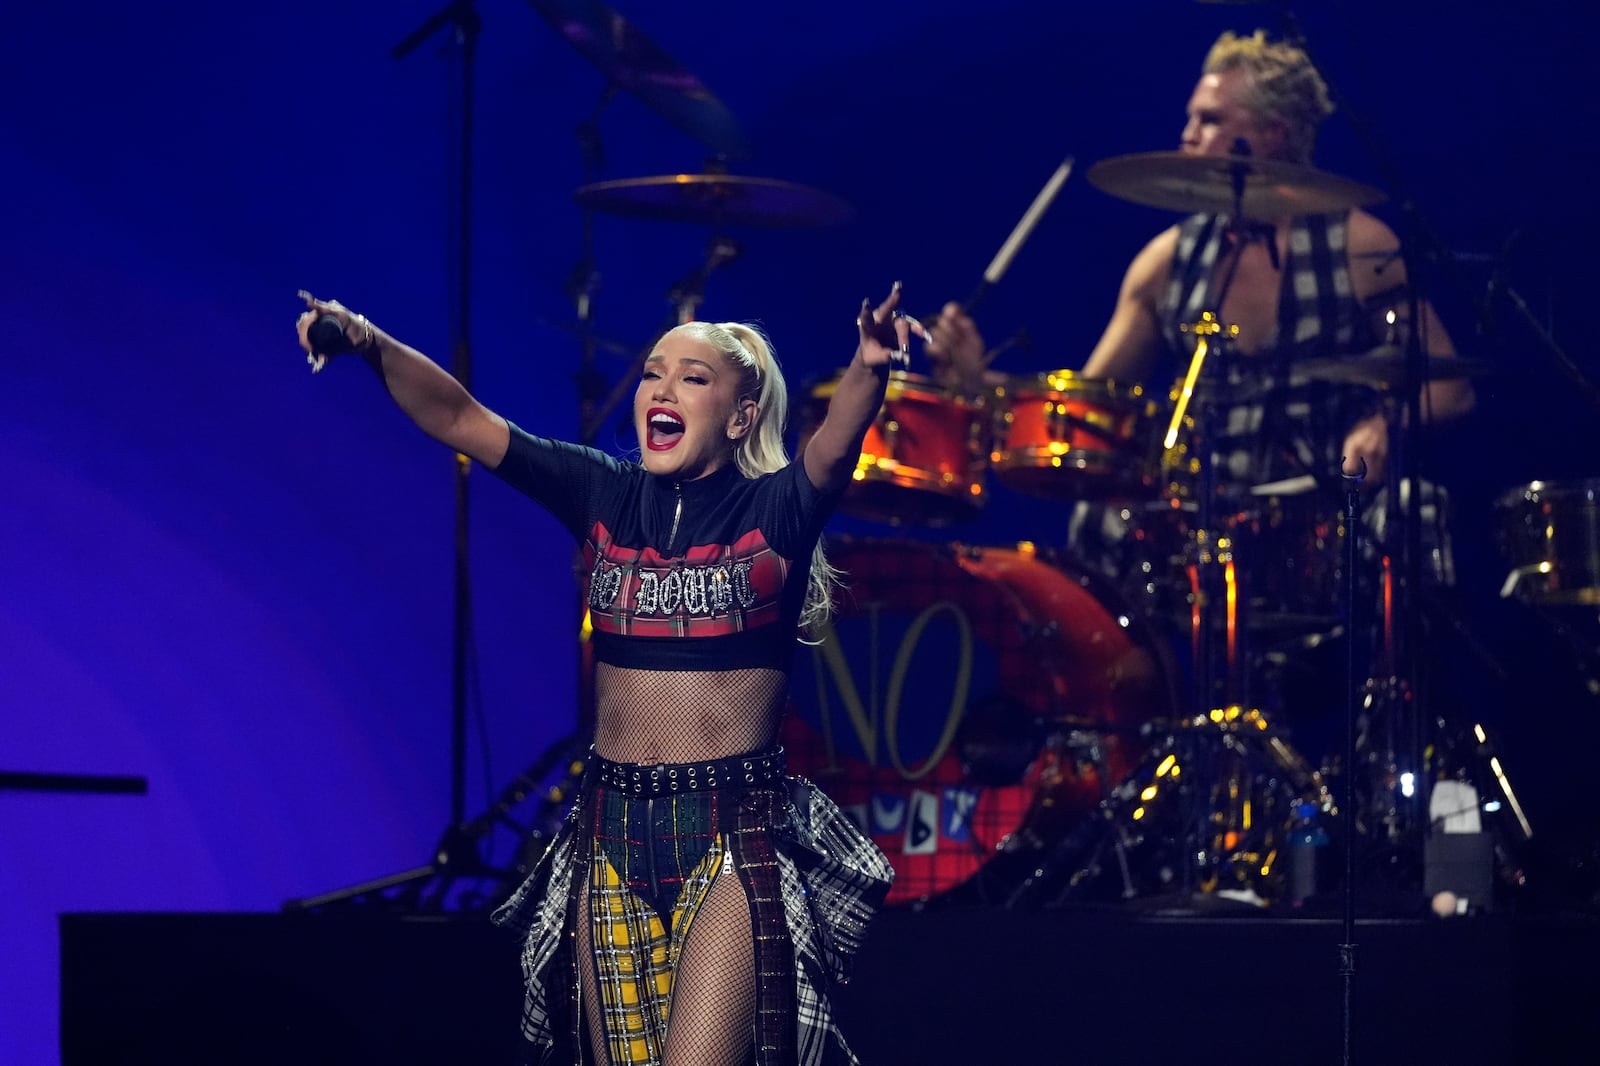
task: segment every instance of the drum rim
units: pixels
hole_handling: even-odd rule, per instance
[[[965,408],[980,414],[988,407],[988,397],[982,394],[971,395],[938,383],[932,376],[904,370],[891,370],[888,374],[885,403],[908,396],[929,397],[957,408]],[[843,377],[842,371],[828,378],[814,382],[807,389],[807,396],[814,401],[831,400]]]
[[[1538,479],[1516,485],[1502,492],[1496,501],[1498,507],[1512,507],[1549,500],[1573,500],[1586,501],[1592,504],[1600,503],[1600,477],[1547,480]]]

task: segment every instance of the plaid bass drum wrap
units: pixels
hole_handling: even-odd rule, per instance
[[[725,861],[732,861],[748,893],[759,892],[774,870],[793,961],[792,1052],[769,1032],[757,1032],[759,1066],[829,1066],[858,1063],[837,1025],[830,997],[833,985],[846,983],[870,922],[886,896],[895,873],[885,856],[822,791],[802,777],[787,777],[788,796],[765,790],[744,794],[766,801],[740,804],[738,825],[731,834]],[[531,873],[492,917],[494,923],[523,936],[522,967],[526,989],[521,1031],[543,1061],[553,1062],[558,1040],[571,1047],[572,1063],[579,1063],[577,980],[572,958],[578,889],[589,874],[592,846],[588,832],[590,795],[581,798]],[[762,983],[762,912],[768,909],[759,899],[751,901],[756,924],[758,984]],[[773,1002],[758,986],[758,1014]],[[770,1017],[759,1028],[770,1029]]]

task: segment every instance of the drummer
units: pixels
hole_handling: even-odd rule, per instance
[[[1411,306],[1397,236],[1385,223],[1357,207],[1336,213],[1233,222],[1218,215],[1193,215],[1160,233],[1139,252],[1127,269],[1111,319],[1080,372],[1083,377],[1131,383],[1146,381],[1165,352],[1174,353],[1185,366],[1195,339],[1181,329],[1209,309],[1240,330],[1228,349],[1228,391],[1238,398],[1251,381],[1284,373],[1293,361],[1313,357],[1356,357],[1382,344],[1405,345]],[[1319,124],[1333,110],[1326,86],[1305,51],[1259,32],[1243,37],[1225,31],[1208,52],[1188,105],[1180,152],[1197,156],[1241,155],[1308,166]],[[1369,393],[1364,402],[1340,401],[1337,411],[1297,409],[1298,424],[1275,425],[1283,414],[1258,407],[1230,409],[1218,445],[1257,439],[1224,459],[1218,479],[1260,483],[1296,473],[1326,474],[1342,455],[1351,473],[1366,461],[1369,485],[1380,481],[1389,450],[1386,417]],[[926,351],[941,382],[974,393],[986,384],[986,346],[972,318],[957,304],[947,304],[935,323]],[[1474,391],[1464,378],[1428,381],[1421,398],[1425,422],[1457,418],[1474,406]],[[1454,355],[1451,339],[1431,306],[1420,303],[1423,349],[1431,356]],[[1342,445],[1337,455],[1326,454],[1335,441]]]

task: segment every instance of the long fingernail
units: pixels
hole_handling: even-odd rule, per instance
[[[902,287],[902,283],[900,280],[896,280],[892,286],[892,291],[896,292],[900,291]]]

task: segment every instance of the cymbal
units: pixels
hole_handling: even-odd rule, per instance
[[[600,0],[529,0],[530,4],[613,85],[634,95],[669,123],[726,158],[743,159],[749,156],[748,144],[733,115],[700,80]]]
[[[661,221],[774,228],[801,228],[831,225],[847,220],[854,211],[840,198],[814,188],[775,179],[722,174],[675,174],[599,182],[579,187],[574,196],[579,205],[615,215]]]
[[[1407,352],[1393,345],[1384,345],[1360,356],[1312,359],[1294,363],[1291,373],[1308,379],[1362,385],[1381,390],[1395,390],[1405,383],[1407,368]],[[1490,372],[1490,366],[1481,360],[1452,356],[1427,356],[1424,365],[1427,380],[1455,379],[1484,376]]]
[[[1200,156],[1179,152],[1148,152],[1110,158],[1093,165],[1086,175],[1091,184],[1115,197],[1148,206],[1192,213],[1233,215],[1237,198],[1242,216],[1259,220],[1336,211],[1378,203],[1386,197],[1377,189],[1306,166],[1268,159],[1236,156]]]

